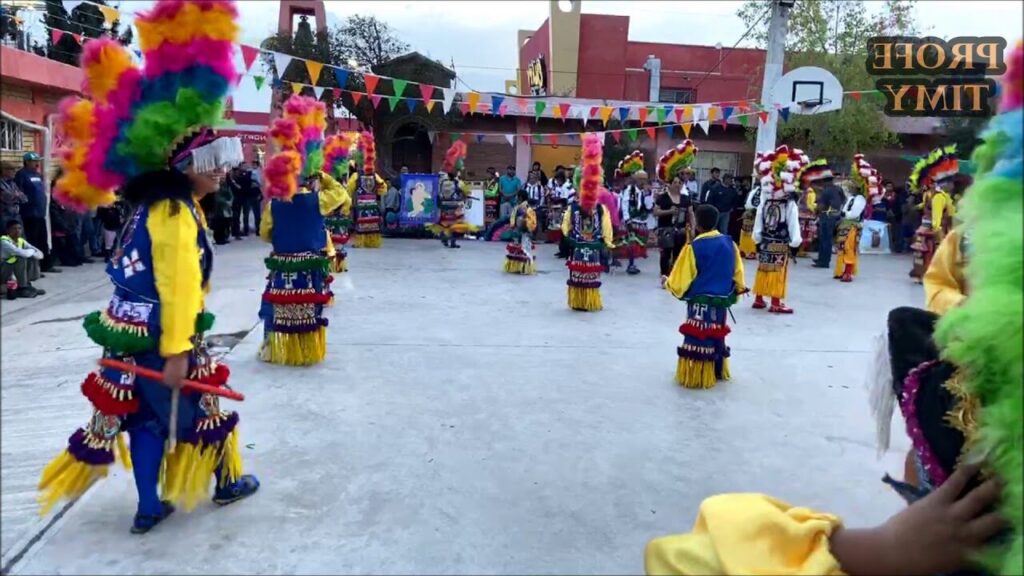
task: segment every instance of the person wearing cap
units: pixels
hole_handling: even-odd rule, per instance
[[[43,252],[43,258],[40,264],[42,272],[60,272],[52,266],[46,220],[47,210],[47,199],[44,184],[43,176],[40,171],[40,156],[34,152],[28,152],[23,155],[23,167],[14,175],[14,180],[28,200],[20,205],[21,216],[27,241]]]

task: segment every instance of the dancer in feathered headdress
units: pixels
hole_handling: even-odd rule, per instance
[[[739,246],[741,254],[745,259],[756,259],[757,247],[752,235],[757,211],[761,198],[760,176],[757,168],[762,160],[763,153],[755,152],[754,169],[751,179],[751,188],[747,193],[744,205]]]
[[[576,170],[577,192],[576,199],[565,212],[562,223],[562,233],[570,242],[571,252],[566,264],[569,269],[568,292],[568,304],[571,309],[583,311],[595,311],[603,308],[600,293],[602,266],[602,254],[613,247],[614,233],[611,217],[606,208],[598,202],[601,190],[603,146],[600,135],[588,133],[583,138],[581,165]]]
[[[235,3],[220,1],[192,3],[162,0],[135,20],[145,65],[137,69],[127,50],[111,39],[99,38],[86,43],[82,58],[85,97],[63,101],[59,122],[68,139],[55,195],[59,202],[84,210],[113,203],[118,187],[135,210],[106,271],[115,287],[109,306],[84,318],[88,336],[104,349],[104,358],[162,373],[162,381],[106,366],[87,376],[81,390],[95,409],[89,424],[70,436],[67,449],[46,467],[38,486],[44,513],[61,500],[79,498],[118,459],[133,470],[139,501],[131,532],[145,533],[173,512],[175,502],[192,508],[208,491],[211,477],[217,477],[214,501],[223,505],[255,493],[260,483],[253,476],[242,474],[236,413],[220,410],[217,395],[177,392],[185,378],[218,387],[226,385],[228,369],[207,355],[201,335],[212,326],[213,316],[204,310],[204,297],[211,274],[213,253],[198,200],[217,189],[227,168],[242,162],[241,142],[236,138],[218,138],[211,128],[222,119],[224,101],[237,79],[232,58],[238,31]],[[131,439],[126,447],[123,432]]]
[[[637,149],[625,157],[618,165],[615,172],[616,179],[620,180],[621,189],[618,199],[623,225],[617,239],[617,256],[628,258],[627,274],[637,275],[640,271],[635,264],[635,258],[647,258],[647,245],[650,234],[647,223],[647,219],[653,208],[653,198],[647,173],[644,170],[644,154]]]
[[[911,247],[914,252],[914,263],[910,276],[920,283],[929,265],[937,247],[952,228],[955,206],[951,194],[955,177],[959,171],[959,163],[955,144],[933,150],[927,157],[918,161],[913,170],[909,179],[912,193],[921,195],[922,224],[915,233],[914,239]]]
[[[464,141],[456,140],[450,147],[445,156],[440,177],[438,197],[439,203],[439,222],[435,224],[429,224],[425,227],[439,237],[443,245],[450,248],[461,248],[457,243],[458,237],[468,232],[474,232],[479,228],[465,221],[465,208],[470,204],[472,199],[468,186],[461,178],[467,147]]]
[[[328,235],[324,217],[346,202],[347,192],[333,177],[325,172],[325,145],[326,109],[324,104],[312,98],[294,95],[285,103],[283,115],[272,123],[269,136],[279,150],[269,159],[264,175],[266,200],[260,226],[260,237],[272,244],[272,252],[265,262],[269,272],[259,315],[263,323],[264,340],[260,352],[261,359],[270,363],[292,365],[311,365],[322,361],[326,353],[326,333],[327,319],[323,317],[323,307],[331,302],[329,262],[325,255]]]
[[[692,141],[687,139],[664,153],[659,159],[657,173],[660,180],[669,184],[668,191],[657,198],[653,211],[658,220],[657,238],[660,249],[660,268],[661,276],[667,276],[685,245],[692,241],[695,235],[695,229],[692,205],[696,200],[695,191],[692,195],[689,187],[691,171],[690,167],[698,151]]]
[[[380,248],[382,244],[382,220],[380,202],[388,188],[386,183],[376,172],[376,148],[373,132],[365,131],[359,135],[357,146],[357,164],[358,172],[351,175],[347,183],[348,194],[355,199],[354,209],[355,221],[355,239],[352,246],[359,248]]]
[[[878,195],[880,188],[880,180],[877,173],[865,159],[862,154],[855,154],[850,171],[851,179],[855,186],[841,208],[840,217],[834,237],[834,245],[836,249],[836,261],[834,269],[834,278],[844,282],[851,282],[858,269],[858,254],[863,215],[867,204],[866,198]]]
[[[809,250],[817,235],[818,220],[816,215],[817,207],[817,193],[816,186],[821,187],[826,183],[832,181],[833,176],[826,159],[817,159],[805,165],[797,175],[800,195],[798,203],[799,210],[802,242],[798,252],[798,256],[805,256]],[[751,218],[751,227],[754,222]]]
[[[350,196],[346,193],[344,202],[334,211],[327,215],[325,222],[328,230],[327,255],[330,260],[331,273],[342,273],[348,270],[346,245],[349,239],[349,230],[352,224],[351,215],[352,202]],[[347,182],[353,165],[350,160],[352,149],[355,145],[355,133],[342,132],[328,137],[324,145],[325,161],[325,172],[338,182]]]
[[[754,309],[768,308],[771,313],[790,314],[794,311],[783,304],[787,287],[788,266],[791,249],[799,246],[802,242],[799,223],[799,210],[794,197],[798,183],[796,176],[800,169],[808,163],[808,157],[800,150],[782,144],[776,150],[760,154],[757,168],[760,178],[761,192],[760,201],[756,211],[752,237],[758,248],[758,268],[753,291],[755,295]],[[770,308],[764,301],[765,296],[771,298]]]
[[[522,189],[517,196],[517,204],[510,215],[510,223],[511,237],[506,246],[506,255],[504,263],[505,272],[524,275],[532,275],[536,273],[533,236],[537,228],[537,215],[530,203],[529,191]]]

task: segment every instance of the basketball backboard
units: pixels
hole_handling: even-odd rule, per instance
[[[791,114],[815,114],[840,110],[843,102],[843,88],[833,74],[822,68],[809,66],[794,69],[783,75],[775,85],[772,92],[772,104],[789,108]]]

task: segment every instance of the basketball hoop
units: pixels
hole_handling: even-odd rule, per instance
[[[803,110],[817,108],[829,104],[833,101],[828,98],[813,98],[796,102]]]

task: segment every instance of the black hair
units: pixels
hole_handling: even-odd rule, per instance
[[[508,165],[506,168],[506,170],[515,170],[515,166],[511,165]]]
[[[695,217],[697,226],[700,231],[705,232],[711,231],[716,229],[719,216],[719,212],[714,206],[707,204],[702,204],[697,207],[695,211]]]
[[[9,230],[12,226],[17,225],[21,225],[20,221],[16,219],[11,219],[7,221],[5,226],[5,230]]]
[[[132,206],[149,205],[164,199],[190,200],[192,196],[192,185],[188,176],[179,170],[171,168],[162,170],[146,172],[131,179],[123,188],[123,196]]]
[[[525,201],[529,199],[529,195],[527,191],[525,189],[521,189],[518,193],[517,196],[519,201]]]
[[[712,167],[710,171],[713,175],[715,173],[719,173],[722,171],[717,167]]]

